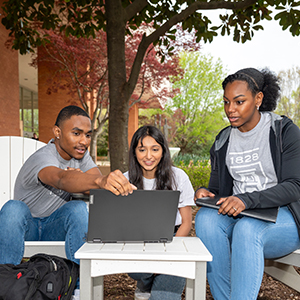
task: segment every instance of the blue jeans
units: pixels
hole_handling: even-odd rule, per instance
[[[50,216],[43,218],[33,218],[28,207],[24,202],[16,200],[9,200],[2,208],[0,212],[0,264],[4,264],[8,263],[15,264],[20,264],[24,251],[24,241],[65,241],[65,249],[67,258],[79,264],[79,260],[74,259],[74,253],[84,244],[88,226],[88,210],[85,202],[76,200],[68,202],[54,212]]]
[[[149,300],[181,300],[181,296],[185,285],[186,279],[181,277],[174,276],[161,274],[143,273],[130,273],[129,276],[137,281],[137,287],[143,292],[150,292],[151,294]]]
[[[292,252],[300,247],[300,242],[297,227],[293,217],[291,213],[287,207],[281,207],[279,211],[276,223],[268,222],[248,217],[234,218],[227,215],[219,215],[215,209],[201,207],[196,215],[195,224],[196,235],[201,239],[213,257],[213,261],[208,263],[207,268],[207,276],[213,298],[217,300],[229,299],[234,300],[256,300],[261,285],[264,269],[264,259],[270,259],[283,256]]]

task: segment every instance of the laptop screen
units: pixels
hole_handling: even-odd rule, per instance
[[[161,242],[171,242],[173,238],[175,222],[177,212],[180,193],[179,191],[161,190],[137,190],[127,196],[117,196],[109,191],[101,189],[95,189],[90,191],[89,212],[89,220],[87,241],[90,242],[106,243],[131,242],[156,243]]]

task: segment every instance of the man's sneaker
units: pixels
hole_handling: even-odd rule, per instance
[[[136,288],[135,293],[135,298],[133,299],[138,300],[148,300],[150,298],[151,294],[152,293],[147,292],[143,292],[138,288]]]
[[[80,300],[80,290],[79,289],[75,289],[73,294],[71,298],[71,300]]]

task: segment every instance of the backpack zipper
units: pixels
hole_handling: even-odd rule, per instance
[[[53,259],[51,259],[52,265],[53,263],[54,271],[57,271],[57,265]]]

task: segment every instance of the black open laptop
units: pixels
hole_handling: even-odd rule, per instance
[[[173,238],[174,229],[180,193],[179,191],[161,190],[152,190],[148,191],[144,190],[137,190],[127,196],[117,196],[109,191],[101,189],[94,189],[90,191],[89,210],[89,219],[87,241],[94,243],[110,243],[139,242],[148,243],[171,242]]]

